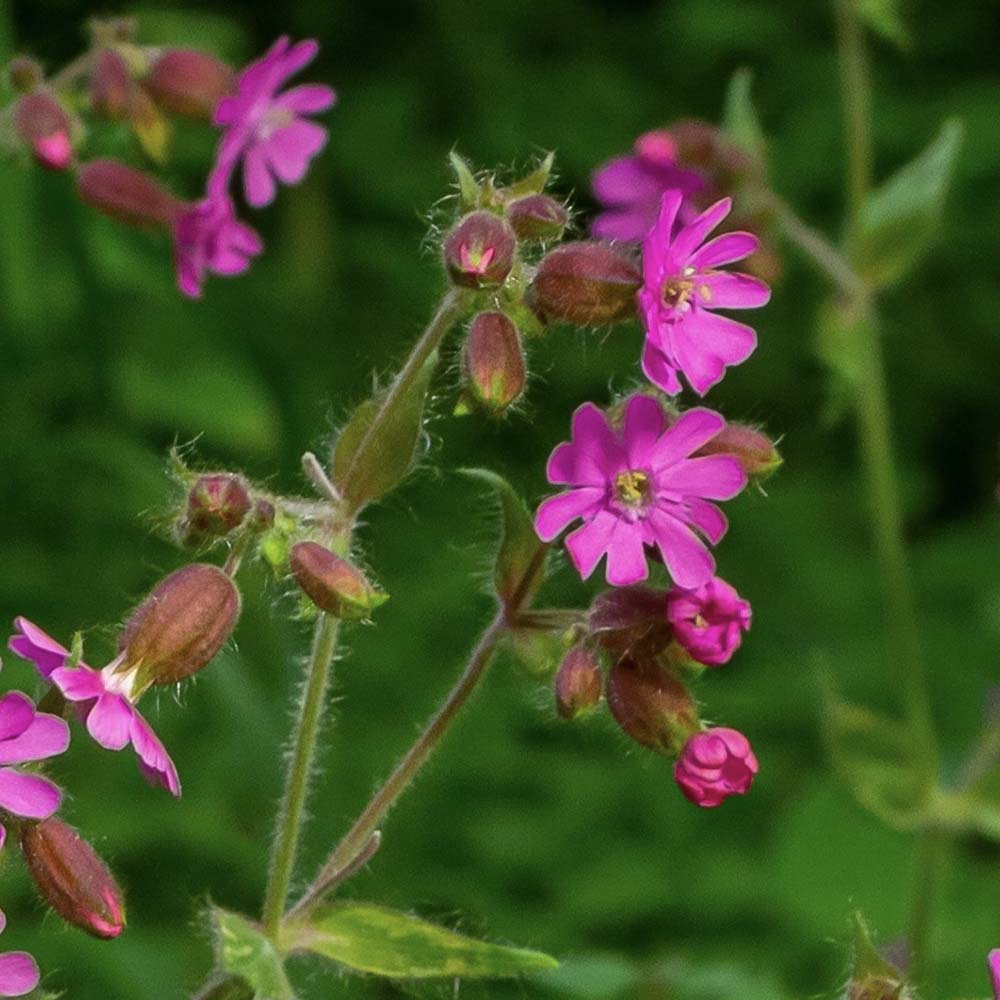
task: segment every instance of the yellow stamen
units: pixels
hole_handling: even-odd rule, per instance
[[[649,479],[647,474],[639,470],[629,470],[618,474],[615,479],[615,486],[618,497],[624,503],[634,505],[640,504],[647,496],[649,485]]]

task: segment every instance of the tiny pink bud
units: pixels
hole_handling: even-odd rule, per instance
[[[535,303],[546,318],[581,325],[599,325],[620,321],[635,316],[635,296],[642,282],[641,275],[634,263],[609,244],[598,242],[574,242],[554,248],[542,261],[532,286]]]
[[[609,673],[606,689],[606,698],[612,714],[624,732],[637,743],[661,753],[677,754],[693,732],[698,731],[699,723],[697,709],[688,689],[661,664],[654,660],[638,660],[625,657],[616,662]]]
[[[723,430],[706,445],[697,452],[698,455],[721,454],[730,454],[737,458],[751,477],[766,478],[778,469],[783,461],[773,441],[762,432],[749,426],[735,423],[727,423]]]
[[[602,694],[603,679],[599,661],[594,651],[584,644],[578,644],[570,649],[564,657],[556,673],[554,682],[555,700],[558,714],[565,719],[571,719],[591,711],[598,705]]]
[[[676,140],[670,132],[664,129],[656,129],[643,134],[636,139],[634,145],[635,153],[645,162],[651,164],[673,165],[677,162],[678,153]]]
[[[731,795],[742,795],[747,793],[759,768],[758,762],[746,737],[734,729],[719,727],[696,733],[686,742],[674,770],[675,778],[683,794],[693,803],[704,808],[716,807]]]
[[[19,93],[27,93],[33,90],[41,84],[44,78],[43,70],[37,61],[27,56],[17,56],[8,63],[6,69],[7,75],[11,88]]]
[[[72,125],[70,117],[59,102],[47,91],[36,91],[20,97],[15,108],[15,127],[20,138],[31,150],[39,164],[50,169],[65,169],[72,160],[72,144],[70,140]]]
[[[72,829],[55,816],[36,824],[26,824],[21,831],[21,849],[27,865],[40,894],[52,909],[69,923],[100,939],[115,939],[125,927],[123,895],[111,872],[89,844]]]
[[[513,201],[507,208],[507,217],[518,238],[525,240],[551,240],[560,238],[568,222],[568,214],[565,207],[553,198],[544,194],[536,194]]]
[[[728,662],[741,643],[743,633],[750,629],[751,609],[749,602],[743,600],[734,588],[723,579],[715,577],[693,591],[675,587],[668,592],[666,603],[666,618],[673,627],[674,637],[695,661],[707,666],[719,666]]]
[[[516,236],[510,224],[490,211],[475,211],[463,217],[446,237],[443,246],[445,265],[454,283],[461,286],[478,289],[499,287],[504,283],[512,268],[516,246]]]
[[[64,170],[72,163],[73,149],[69,136],[64,132],[58,132],[51,135],[37,139],[34,143],[34,150],[36,161],[41,165],[52,170]]]
[[[342,619],[355,620],[368,618],[373,610],[388,600],[389,595],[373,585],[357,567],[319,544],[311,541],[301,541],[293,545],[290,554],[290,568],[299,586],[319,609]]]
[[[140,690],[145,684],[164,685],[176,683],[198,672],[210,662],[228,640],[239,616],[241,604],[240,595],[231,578],[219,568],[209,564],[193,563],[176,570],[161,581],[132,614],[119,637],[118,647],[126,655],[122,670],[135,669],[141,672]]]
[[[517,400],[524,390],[526,379],[525,361],[520,336],[513,322],[503,313],[491,311],[478,314],[471,323],[464,353],[464,369],[469,388],[476,400],[492,413],[499,414]]]
[[[235,84],[235,75],[229,66],[212,55],[194,50],[168,50],[156,60],[144,82],[146,87],[160,106],[171,112],[201,119],[210,119],[218,100],[232,91]]]
[[[242,476],[230,473],[200,475],[188,494],[186,528],[195,536],[223,537],[240,526],[251,509],[252,504],[247,485]]]
[[[90,79],[90,101],[94,110],[112,119],[124,118],[133,84],[131,73],[125,59],[113,49],[107,48],[101,51],[97,57]]]
[[[604,591],[594,599],[588,617],[588,629],[598,643],[619,658],[626,656],[634,658],[645,658],[653,656],[665,649],[671,641],[672,633],[665,616],[666,592],[642,586],[627,586]]]
[[[142,228],[171,225],[183,207],[182,203],[150,176],[113,159],[97,159],[87,163],[77,171],[77,190],[82,201],[91,207],[121,222]]]

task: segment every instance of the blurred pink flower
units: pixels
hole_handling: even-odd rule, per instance
[[[734,729],[719,727],[696,734],[688,740],[675,766],[675,778],[683,794],[693,803],[704,808],[716,807],[730,795],[744,794],[748,791],[759,768],[758,762],[746,737]]]
[[[996,1000],[1000,1000],[1000,949],[994,949],[989,952],[988,959],[988,963],[991,979],[991,983]]]
[[[723,417],[707,409],[688,410],[668,428],[659,402],[646,395],[633,395],[625,405],[622,431],[616,431],[602,411],[589,402],[578,408],[573,417],[571,441],[559,445],[548,460],[548,481],[574,487],[541,503],[534,522],[540,538],[550,542],[572,522],[581,518],[584,523],[566,538],[566,546],[577,569],[585,580],[607,553],[606,581],[615,586],[634,584],[648,577],[645,546],[657,546],[674,581],[684,588],[696,588],[711,579],[715,563],[702,538],[716,545],[727,529],[726,517],[710,500],[728,500],[740,492],[748,479],[739,461],[731,456],[689,457],[725,428]]]
[[[742,634],[750,628],[751,610],[749,602],[743,600],[732,586],[719,577],[715,577],[693,591],[675,587],[668,593],[666,614],[675,638],[694,660],[707,666],[717,666],[727,663],[741,644]]]
[[[32,956],[25,952],[0,952],[0,996],[7,997],[23,996],[34,990],[40,979],[40,972],[37,964]],[[0,910],[0,934],[4,929],[7,921],[4,913]]]
[[[683,198],[679,192],[667,192],[662,198],[658,220],[643,243],[643,287],[638,294],[638,304],[647,332],[642,368],[653,383],[671,395],[680,392],[679,370],[699,395],[703,395],[723,377],[726,367],[746,360],[756,347],[756,334],[751,327],[714,313],[715,309],[742,309],[762,307],[770,300],[770,290],[765,283],[746,274],[717,270],[722,265],[743,259],[755,250],[759,241],[747,232],[728,232],[705,243],[707,238],[729,213],[732,200],[723,198],[673,235],[674,223]]]

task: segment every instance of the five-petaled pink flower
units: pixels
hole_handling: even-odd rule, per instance
[[[759,768],[759,764],[746,737],[734,729],[719,727],[696,734],[687,741],[675,766],[674,776],[683,794],[696,805],[706,808],[718,806],[727,797],[748,791]]]
[[[672,626],[674,637],[695,661],[707,666],[717,666],[727,663],[741,644],[743,632],[749,630],[751,618],[751,607],[730,584],[719,577],[715,577],[693,591],[675,587],[668,593],[666,615]]]
[[[693,589],[712,578],[715,563],[702,538],[716,545],[727,529],[727,518],[710,500],[729,500],[743,489],[748,479],[739,461],[730,455],[690,457],[723,429],[726,423],[718,413],[702,408],[687,411],[668,428],[662,409],[655,399],[638,393],[625,402],[622,430],[617,432],[603,412],[590,402],[579,407],[572,418],[572,441],[558,445],[549,459],[547,473],[550,483],[574,487],[541,503],[534,522],[540,538],[550,542],[577,518],[585,523],[566,537],[566,546],[578,571],[585,580],[607,553],[606,577],[610,585],[623,586],[640,582],[648,576],[645,546],[656,546],[677,586]]]
[[[751,327],[715,313],[716,309],[743,309],[764,306],[771,296],[767,284],[746,274],[718,270],[720,266],[748,257],[758,246],[757,238],[746,232],[730,232],[704,242],[730,211],[732,199],[721,199],[673,235],[674,223],[683,199],[681,193],[672,191],[663,194],[658,219],[643,243],[643,286],[638,295],[638,305],[647,331],[642,367],[648,378],[665,392],[676,395],[682,388],[677,374],[682,371],[691,387],[702,396],[723,377],[726,367],[743,362],[756,349],[756,334]]]
[[[55,784],[40,775],[24,773],[12,766],[43,760],[64,753],[69,743],[69,730],[65,722],[56,716],[37,712],[35,705],[28,696],[18,691],[12,691],[0,698],[0,809],[16,816],[33,819],[45,819],[57,811],[61,802],[61,792]],[[0,823],[0,848],[6,837],[5,827]]]
[[[167,752],[149,724],[133,705],[142,692],[135,690],[137,675],[136,670],[120,671],[125,655],[119,656],[98,672],[81,662],[74,666],[65,665],[71,657],[69,651],[28,620],[20,617],[15,620],[16,634],[10,638],[10,648],[21,657],[33,662],[41,675],[57,687],[68,701],[78,703],[88,731],[97,743],[106,749],[118,751],[131,743],[138,757],[140,771],[151,784],[165,788],[175,796],[180,796],[181,788],[176,769]]]
[[[301,116],[324,112],[335,103],[336,94],[330,87],[318,84],[299,85],[279,94],[280,87],[315,58],[319,44],[312,39],[292,44],[288,36],[282,36],[265,55],[245,69],[239,78],[237,94],[221,99],[214,112],[213,123],[225,129],[217,160],[214,182],[226,187],[233,170],[242,160],[244,188],[247,201],[256,208],[267,205],[275,198],[278,179],[287,185],[302,181],[312,158],[322,150],[328,139],[327,129]]]
[[[1000,1000],[1000,949],[994,949],[989,952],[988,959],[988,963],[991,979],[991,983],[996,1000]]]
[[[35,989],[40,979],[40,971],[34,958],[26,952],[0,952],[0,997],[17,997],[26,995]],[[4,913],[0,910],[0,934],[6,928],[6,918]]]
[[[676,142],[666,130],[655,130],[641,135],[634,143],[634,155],[619,157],[605,164],[592,175],[593,192],[604,210],[597,215],[591,226],[592,235],[602,239],[640,242],[644,239],[656,220],[664,191],[677,191],[682,197],[681,220],[686,221],[694,212],[689,199],[704,188],[705,182],[699,174],[678,165]]]

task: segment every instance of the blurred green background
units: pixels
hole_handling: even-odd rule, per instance
[[[837,233],[844,165],[830,14],[815,0],[747,0],[356,3],[299,0],[278,4],[134,4],[148,42],[209,46],[238,64],[261,52],[279,32],[319,38],[323,53],[307,74],[339,88],[329,147],[304,184],[253,217],[269,248],[246,278],[212,281],[201,304],[176,294],[165,242],[121,229],[75,203],[70,178],[0,164],[0,455],[0,621],[23,612],[62,639],[87,628],[91,662],[99,664],[125,611],[182,558],[157,531],[171,503],[164,457],[173,441],[193,442],[204,465],[240,468],[278,490],[302,491],[301,451],[326,449],[337,425],[417,333],[442,286],[434,248],[426,239],[428,213],[450,189],[445,157],[454,146],[479,165],[525,165],[541,150],[558,150],[559,189],[589,212],[588,173],[646,129],[684,117],[717,118],[730,73],[748,65],[771,146],[775,185],[809,220]],[[456,996],[753,1000],[835,996],[847,970],[848,913],[861,907],[886,941],[901,933],[914,882],[912,837],[883,828],[830,776],[820,744],[817,664],[828,664],[846,693],[881,708],[894,706],[865,498],[849,411],[816,353],[815,316],[827,290],[790,247],[772,305],[755,317],[761,349],[712,393],[726,415],[762,422],[782,440],[787,466],[767,491],[729,504],[732,528],[719,553],[720,571],[754,602],[754,628],[738,658],[701,684],[711,716],[748,732],[763,766],[752,795],[711,812],[693,810],[675,790],[667,763],[628,744],[603,717],[571,726],[556,720],[546,684],[501,661],[424,776],[390,818],[382,851],[347,892],[419,912],[472,932],[584,959],[577,988],[463,984]],[[947,772],[953,773],[981,727],[990,687],[1000,680],[1000,522],[995,494],[1000,422],[997,255],[1000,245],[997,4],[912,2],[909,49],[873,42],[878,170],[883,175],[922,149],[948,115],[965,120],[967,140],[935,252],[884,301],[885,340],[912,558]],[[112,862],[128,892],[130,928],[119,941],[98,944],[43,913],[13,851],[7,851],[1,902],[10,920],[4,947],[28,947],[72,1000],[185,997],[209,966],[209,939],[198,913],[207,899],[252,913],[259,905],[293,697],[309,627],[288,622],[296,604],[257,568],[244,577],[245,609],[234,644],[196,682],[148,707],[185,780],[180,803],[143,785],[130,754],[101,753],[78,732],[72,752],[52,768],[71,795],[64,812]],[[476,463],[503,471],[532,502],[544,492],[543,462],[581,400],[601,401],[635,381],[641,331],[634,325],[603,334],[556,329],[532,350],[534,381],[526,412],[501,425],[449,416],[458,387],[454,364],[437,379],[428,459],[419,473],[368,518],[362,543],[392,598],[373,628],[352,628],[336,680],[336,716],[325,740],[301,871],[317,864],[453,679],[489,608],[482,584],[494,531],[489,502],[453,468]],[[986,994],[985,951],[1000,944],[1000,847],[968,839],[955,849],[939,886],[931,998]],[[0,54],[29,50],[56,67],[76,54],[90,6],[77,0],[2,0]],[[302,997],[399,997],[398,988],[300,965]],[[212,140],[183,137],[172,173],[178,191],[196,194]],[[582,601],[588,592],[564,567],[546,591],[553,602]],[[31,690],[31,671],[8,654],[2,683]],[[630,963],[651,971],[643,988],[628,984]],[[452,997],[451,983],[419,994]]]

